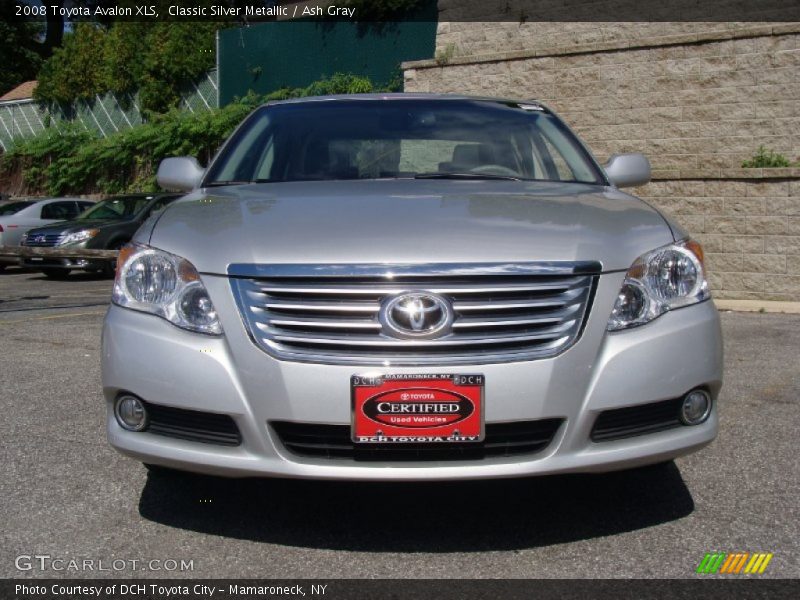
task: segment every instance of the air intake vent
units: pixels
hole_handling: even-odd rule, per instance
[[[605,411],[599,414],[591,433],[591,439],[596,442],[614,440],[652,433],[681,426],[679,414],[683,399],[679,398],[664,401]]]
[[[181,409],[148,403],[145,404],[149,417],[149,423],[146,431],[157,435],[205,443],[232,446],[237,446],[241,444],[241,436],[237,426],[231,417],[227,415]]]
[[[564,419],[547,419],[543,420],[489,424],[485,426],[485,439],[482,443],[464,444],[381,444],[357,445],[352,442],[350,425],[327,425],[287,422],[270,422],[272,427],[287,450],[300,456],[334,459],[341,458],[369,461],[418,461],[479,460],[492,457],[514,456],[542,452],[551,442]]]
[[[594,263],[549,263],[517,265],[499,264],[428,265],[234,265],[228,270],[241,315],[252,339],[264,351],[280,359],[331,364],[383,364],[388,361],[395,365],[454,364],[477,364],[551,357],[565,350],[578,338],[591,300],[595,276],[601,265]],[[433,294],[442,299],[452,313],[452,323],[440,338],[428,339],[400,339],[386,327],[381,314],[392,298],[411,293]]]

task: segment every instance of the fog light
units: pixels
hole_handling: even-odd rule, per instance
[[[687,425],[697,425],[705,421],[708,417],[711,411],[711,399],[709,394],[703,390],[693,390],[685,397],[680,410],[680,418],[683,423]]]
[[[148,421],[147,412],[141,400],[133,396],[125,395],[120,397],[116,400],[115,407],[115,416],[120,426],[129,431],[142,431],[147,427]]]

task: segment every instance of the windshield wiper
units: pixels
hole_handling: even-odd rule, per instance
[[[263,183],[272,183],[290,181],[294,180],[286,180],[267,178],[258,178],[251,180],[242,180],[220,181],[216,181],[208,184],[204,187],[209,187],[233,185],[258,184]],[[303,180],[296,180],[299,181],[305,181]]]
[[[472,173],[419,173],[414,176],[415,179],[469,179],[492,180],[499,180],[522,181],[522,179],[518,177],[492,174]]]

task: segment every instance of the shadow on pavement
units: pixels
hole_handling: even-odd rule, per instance
[[[89,281],[107,280],[111,281],[112,277],[97,271],[87,271],[75,270],[66,275],[63,279],[52,279],[47,277],[40,271],[34,268],[22,267],[15,265],[5,265],[5,268],[0,268],[0,276],[25,275],[30,275],[25,280],[32,281],[46,281],[55,283]]]
[[[170,472],[150,472],[140,499],[139,510],[142,517],[162,524],[203,533],[280,545],[353,551],[414,552],[466,552],[523,549],[612,535],[656,525],[688,516],[694,509],[693,499],[674,463],[605,475],[570,475],[511,480],[471,482],[395,483],[333,482],[257,479],[236,480]]]
[[[30,269],[20,267],[15,264],[5,264],[0,261],[0,276],[8,275],[12,275],[29,274],[37,273],[37,271]]]
[[[49,278],[40,272],[34,271],[29,271],[32,276],[27,279],[33,281],[44,281],[51,282],[56,285],[72,282],[93,281],[111,281],[113,278],[108,275],[97,272],[75,271],[70,273],[59,279],[55,278]]]

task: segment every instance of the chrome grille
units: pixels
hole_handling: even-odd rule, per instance
[[[61,243],[65,236],[64,234],[35,234],[30,234],[24,238],[21,245],[35,247],[51,247],[56,246]]]
[[[243,321],[253,341],[266,352],[280,359],[333,364],[413,365],[428,364],[474,364],[550,357],[568,348],[578,337],[590,303],[596,274],[600,271],[599,263],[493,264],[456,265],[231,265],[228,273]],[[436,339],[399,339],[386,333],[379,319],[380,306],[388,297],[413,291],[431,292],[449,300],[454,314],[452,330]]]

